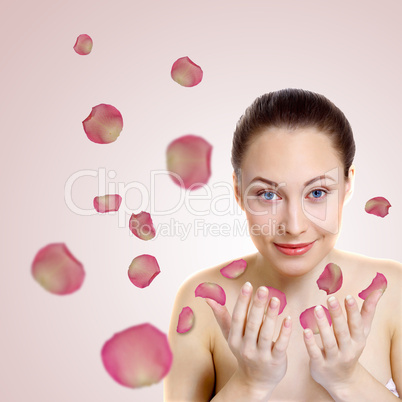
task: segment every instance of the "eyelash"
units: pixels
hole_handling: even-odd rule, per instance
[[[325,194],[323,197],[315,198],[310,199],[314,202],[319,202],[326,198],[329,193],[330,195],[331,191],[321,188],[317,188],[312,190],[308,193],[310,194],[315,191],[321,191]],[[266,193],[274,193],[272,194],[277,195],[276,193],[270,190],[262,190],[258,192],[257,195],[259,197]],[[273,202],[278,200],[268,200],[261,197],[261,200],[264,202]]]

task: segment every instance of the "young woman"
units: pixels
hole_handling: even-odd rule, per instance
[[[355,171],[353,163],[355,148],[352,130],[344,114],[324,96],[304,90],[288,89],[263,95],[255,100],[238,122],[233,139],[232,158],[235,196],[247,218],[250,236],[257,250],[254,254],[234,258],[215,267],[195,273],[182,284],[176,297],[169,330],[169,341],[174,355],[172,367],[164,382],[164,397],[167,402],[208,401],[377,401],[396,401],[402,392],[402,264],[391,260],[375,259],[334,248],[341,226],[343,206],[352,195]],[[329,262],[337,264],[343,272],[343,286],[332,296],[317,287],[317,280]],[[202,282],[213,282],[221,286],[227,295],[225,305],[195,296],[195,288]],[[316,310],[313,317],[319,329],[318,335],[300,326],[299,317],[304,310],[317,305],[328,307],[333,325]],[[356,295],[370,284],[378,271],[386,277],[388,285],[384,293],[373,291],[364,301]],[[184,306],[190,306],[194,312],[195,320],[192,330],[182,334],[176,332],[179,314]],[[220,272],[221,268],[242,257],[248,263],[245,272],[236,279],[225,278]],[[286,295],[287,305],[279,317],[279,299],[269,296],[267,286],[278,289]]]

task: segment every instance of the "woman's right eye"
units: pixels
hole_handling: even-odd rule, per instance
[[[277,196],[274,192],[266,190],[264,190],[257,193],[257,196],[261,197],[263,201],[270,201],[274,200],[274,197]]]

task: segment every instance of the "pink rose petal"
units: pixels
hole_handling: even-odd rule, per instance
[[[215,283],[209,282],[205,282],[200,284],[199,284],[195,290],[195,297],[209,298],[214,300],[218,303],[222,305],[224,305],[226,301],[226,295],[223,288],[217,284]]]
[[[203,72],[201,68],[190,60],[188,57],[182,57],[175,61],[172,67],[171,72],[171,76],[174,81],[181,85],[185,87],[191,87],[195,86],[201,82],[203,76]]]
[[[53,243],[44,247],[37,252],[32,264],[31,271],[34,278],[40,285],[48,291],[55,294],[62,295],[70,294],[78,290],[82,285],[85,275],[83,266],[71,253],[64,243]]]
[[[388,200],[383,197],[375,197],[366,202],[365,211],[370,214],[373,214],[377,216],[384,217],[389,213],[388,211],[391,206],[391,205]]]
[[[382,289],[384,293],[387,287],[387,281],[384,275],[380,273],[377,272],[376,277],[374,278],[369,286],[358,294],[359,297],[364,300],[368,297],[370,293],[378,289]]]
[[[130,281],[136,286],[140,288],[144,288],[148,286],[160,272],[160,269],[157,261],[155,257],[147,254],[143,254],[138,256],[133,259],[129,267],[128,274]]]
[[[227,278],[234,279],[238,277],[242,274],[243,274],[247,266],[247,262],[243,259],[239,259],[232,262],[227,265],[220,270],[220,272],[223,276]]]
[[[210,165],[211,161],[212,145],[201,137],[189,134],[178,138],[168,145],[166,154],[167,160],[167,171],[174,173],[169,175],[176,184],[187,189],[191,186],[191,191],[201,187],[208,182],[211,175],[211,169]]]
[[[77,37],[77,38],[76,42],[73,48],[77,54],[82,55],[86,55],[90,53],[92,49],[93,45],[93,41],[92,41],[91,37],[86,34],[82,34]]]
[[[117,211],[118,210],[120,206],[122,201],[122,197],[117,194],[113,194],[115,195],[109,195],[99,196],[95,197],[93,201],[94,207],[95,208],[97,212],[102,213],[113,211]]]
[[[280,305],[278,315],[280,315],[283,311],[286,305],[287,305],[286,296],[283,292],[275,288],[267,286],[269,292],[268,295],[268,299],[269,301],[272,297],[276,297],[279,299],[280,303]]]
[[[188,306],[183,308],[179,316],[177,328],[177,332],[180,333],[184,333],[189,331],[192,327],[194,323],[194,314],[192,309]]]
[[[169,373],[173,359],[173,355],[169,345],[167,335],[149,323],[134,326],[115,334],[103,346],[101,352],[102,361],[106,370],[115,381],[124,386],[132,388],[137,388],[154,384],[162,380]]]
[[[156,233],[150,214],[144,211],[143,211],[138,214],[132,214],[129,221],[129,225],[130,229],[134,235],[143,240],[150,240],[155,237]]]
[[[102,144],[107,144],[116,141],[122,131],[123,123],[122,115],[114,106],[106,104],[100,104],[92,108],[90,115],[82,122],[87,138],[95,143]]]
[[[335,293],[337,291],[341,288],[343,281],[343,277],[342,272],[340,267],[334,263],[328,263],[324,269],[318,280],[316,281],[319,289],[324,290],[329,294]]]
[[[314,334],[318,334],[319,330],[314,313],[315,306],[310,308],[309,308],[302,312],[300,315],[299,319],[301,324],[304,329],[309,328],[311,329]],[[332,324],[332,322],[330,314],[328,310],[325,306],[322,306],[327,317],[330,327]]]

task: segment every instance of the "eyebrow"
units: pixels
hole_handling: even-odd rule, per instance
[[[325,175],[320,175],[304,183],[304,187],[305,187],[319,180],[329,179],[335,182],[337,182],[335,179],[329,176]],[[260,176],[256,176],[251,182],[257,181],[258,180],[273,186],[275,187],[279,186],[279,184],[271,180],[264,178]]]

